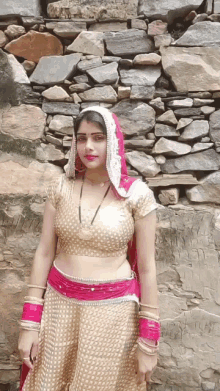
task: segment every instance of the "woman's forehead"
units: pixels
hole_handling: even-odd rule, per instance
[[[99,125],[95,123],[89,121],[83,120],[79,126],[77,134],[85,134],[90,135],[98,133],[103,133],[103,131]]]

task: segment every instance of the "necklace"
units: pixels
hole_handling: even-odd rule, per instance
[[[94,182],[87,178],[85,178],[86,180],[90,182],[92,186],[97,185],[97,183],[100,187],[104,187],[105,183],[109,182],[110,180],[105,181],[103,182],[99,182],[101,183]]]
[[[83,228],[82,226],[81,215],[81,205],[82,191],[85,177],[84,175],[81,187],[80,197],[79,206],[79,215],[80,227],[79,231],[77,235],[80,239],[87,240],[88,240],[92,239],[93,235],[93,234],[91,231],[91,227],[98,212],[101,206],[101,205],[105,198],[110,188],[110,184],[100,204],[97,209],[90,225],[91,226],[87,228]]]

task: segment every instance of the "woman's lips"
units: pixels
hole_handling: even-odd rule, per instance
[[[89,156],[85,156],[87,160],[91,161],[95,160],[98,156],[91,156],[87,155]]]

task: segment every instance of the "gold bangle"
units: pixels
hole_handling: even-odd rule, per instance
[[[138,339],[138,343],[140,341],[141,343],[146,345],[151,348],[156,349],[154,348],[159,348],[159,341],[156,341],[156,345],[150,345],[143,337],[139,337]]]
[[[154,309],[159,309],[159,307],[146,304],[144,304],[140,302],[139,305],[140,306],[141,306]]]
[[[150,348],[145,345],[145,343],[141,342],[143,341],[138,340],[138,344],[140,344],[143,348],[147,348],[145,349],[150,352],[155,352],[153,351],[158,350],[158,346],[152,347],[151,345]]]
[[[44,304],[44,299],[36,297],[29,296],[25,296],[24,298],[25,302],[34,303],[40,304]]]
[[[30,288],[36,288],[45,290],[47,287],[44,287],[36,285],[28,284],[27,286]]]

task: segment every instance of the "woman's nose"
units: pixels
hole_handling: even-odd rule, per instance
[[[93,143],[91,139],[89,137],[86,142],[86,144],[85,148],[88,149],[93,149]]]

